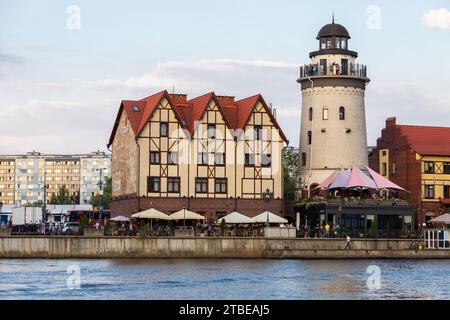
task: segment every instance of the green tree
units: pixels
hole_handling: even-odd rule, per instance
[[[295,200],[296,178],[296,174],[298,162],[298,153],[293,150],[293,148],[285,148],[283,154],[283,163],[284,175],[283,179],[284,185],[284,200]]]
[[[69,191],[65,185],[61,185],[63,186],[60,186],[58,191],[56,194],[52,193],[50,200],[50,204],[71,204],[75,203],[76,199],[73,197],[71,197]]]
[[[99,207],[100,203],[105,209],[109,209],[110,207],[110,203],[112,199],[112,180],[109,176],[105,178],[105,183],[103,186],[103,196],[98,193],[91,197],[91,201],[90,202],[93,206],[94,207]]]

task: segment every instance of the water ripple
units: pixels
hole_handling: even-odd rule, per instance
[[[208,259],[200,260],[178,259],[71,260],[0,260],[0,299],[96,299],[100,300],[115,299],[236,299],[240,300],[257,299],[348,299],[389,299],[393,300],[412,299],[450,299],[450,265],[444,260],[273,260],[220,260]],[[381,271],[381,289],[371,291],[365,284],[369,275],[366,271],[369,265],[378,265]],[[67,287],[68,278],[74,275],[67,268],[76,266],[80,270],[80,289]]]

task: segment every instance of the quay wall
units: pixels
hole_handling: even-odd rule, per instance
[[[167,238],[163,237],[142,239],[133,237],[84,237],[70,236],[60,237],[0,236],[0,258],[262,258],[285,259],[364,259],[397,258],[401,259],[450,258],[450,250],[410,250],[411,240],[387,239],[358,239],[352,241],[352,250],[343,250],[347,241],[332,239],[277,239],[255,238]]]

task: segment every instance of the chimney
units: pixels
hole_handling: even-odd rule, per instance
[[[277,120],[277,115],[276,108],[273,108],[273,109],[272,113],[275,120]]]
[[[386,122],[386,128],[395,127],[396,125],[396,117],[391,117],[387,119]]]
[[[235,97],[233,96],[216,96],[220,104],[224,105],[222,106],[227,106],[234,105],[235,103]]]
[[[169,94],[169,95],[171,99],[174,104],[180,104],[187,103],[187,94]]]

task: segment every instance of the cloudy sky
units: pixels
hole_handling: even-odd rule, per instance
[[[396,116],[399,123],[450,126],[450,0],[445,0],[311,1],[289,0],[267,1],[255,0],[199,1],[88,1],[82,0],[62,1],[44,0],[38,1],[0,0],[0,154],[22,153],[33,150],[55,153],[74,153],[104,150],[121,100],[138,99],[163,89],[173,90],[193,96],[212,91],[222,95],[233,95],[240,98],[260,93],[277,109],[278,118],[293,146],[298,146],[301,97],[297,79],[299,66],[308,62],[308,53],[318,48],[316,35],[321,26],[330,22],[333,11],[337,22],[346,26],[351,35],[350,49],[359,52],[359,62],[367,64],[371,82],[367,90],[366,102],[369,146],[374,144],[387,117]]]

